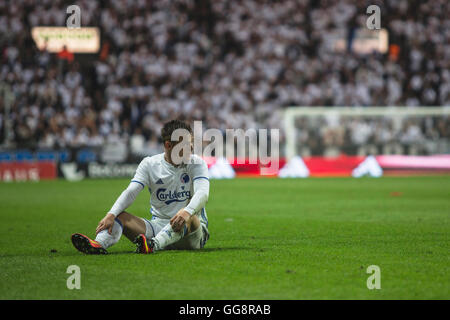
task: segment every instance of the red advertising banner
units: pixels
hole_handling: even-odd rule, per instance
[[[280,168],[284,166],[286,162],[284,158],[280,158],[277,162],[273,162],[269,159],[263,163],[259,158],[255,161],[251,161],[250,159],[236,158],[232,159],[227,159],[228,162],[233,169],[237,176],[245,177],[246,176],[250,177],[255,176],[277,176]],[[203,157],[209,168],[215,165],[218,159],[214,157]],[[262,167],[266,170],[261,171]]]
[[[380,169],[382,175],[411,175],[434,174],[450,174],[450,155],[416,156],[392,155],[372,156],[372,163]],[[277,162],[262,163],[258,160],[255,164],[247,159],[218,159],[211,157],[205,159],[210,170],[210,175],[216,178],[251,177],[278,177],[281,169],[288,166],[286,159],[280,158]],[[316,177],[351,176],[356,168],[363,166],[367,161],[368,157],[358,156],[347,156],[343,155],[335,158],[319,157],[308,157],[300,158],[296,163],[289,163],[292,169],[302,166],[307,172],[307,176]],[[58,174],[56,162],[47,161],[35,162],[0,162],[0,181],[34,181],[56,179]],[[66,175],[70,173],[79,180],[88,177],[95,177],[99,178],[104,176],[111,177],[117,175],[122,171],[121,177],[130,176],[134,170],[131,164],[126,166],[127,171],[119,170],[121,165],[109,166],[106,172],[103,167],[108,165],[90,164],[87,172],[79,172],[75,165],[72,171],[65,167],[62,171],[64,178],[71,180]],[[96,168],[100,166],[102,170],[91,170],[91,166]]]
[[[55,162],[7,162],[3,163],[0,163],[0,181],[6,182],[15,181],[34,181],[56,179],[57,177],[57,168]]]
[[[410,175],[433,174],[446,174],[450,173],[450,155],[416,156],[394,155],[374,156],[374,158],[379,166],[384,172],[385,175]],[[332,158],[317,156],[301,158],[304,164],[309,172],[309,176],[315,177],[352,176],[352,172],[368,158],[364,156],[352,156],[340,155],[342,156]],[[257,163],[250,163],[248,159],[237,161],[237,159],[228,159],[229,164],[237,176],[243,177],[248,176],[248,177],[271,176],[277,176],[280,170],[286,163],[286,159],[280,158],[278,162],[278,166],[274,166],[272,171],[265,175],[261,175],[261,168],[266,167],[270,167],[271,163],[264,165],[257,161]],[[205,158],[209,168],[215,164],[216,158]]]
[[[302,159],[310,172],[310,176],[351,176],[352,171],[363,161],[364,161],[365,157],[355,156],[348,156],[342,155],[342,156],[333,158],[319,157],[306,157]]]

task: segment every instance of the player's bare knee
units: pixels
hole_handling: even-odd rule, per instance
[[[123,227],[125,228],[127,224],[130,220],[131,216],[130,214],[124,211],[115,217],[121,222]]]
[[[143,221],[139,218],[136,217],[129,213],[124,211],[117,216],[117,219],[121,222],[123,229],[122,228],[123,235],[125,235],[131,242],[135,239],[138,234],[145,233],[145,225]]]

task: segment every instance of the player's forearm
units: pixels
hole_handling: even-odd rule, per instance
[[[189,203],[186,207],[185,210],[192,215],[198,213],[203,208],[204,208],[208,200],[209,196],[209,181],[205,179],[200,179],[202,180],[196,181],[194,183],[194,194]]]
[[[109,212],[115,216],[117,216],[121,213],[133,203],[139,193],[142,189],[142,186],[136,183],[131,182],[127,189],[122,192],[122,193],[116,201]]]

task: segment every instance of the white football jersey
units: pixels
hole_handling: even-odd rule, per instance
[[[144,158],[139,165],[135,175],[131,181],[139,183],[144,187],[147,186],[151,195],[150,204],[152,217],[156,217],[162,219],[171,219],[180,210],[186,207],[193,195],[193,182],[197,179],[205,179],[209,180],[207,163],[196,155],[192,155],[190,163],[175,166],[167,162],[164,158],[164,152],[153,156]],[[200,222],[207,227],[208,221],[205,208],[202,208],[198,215]]]

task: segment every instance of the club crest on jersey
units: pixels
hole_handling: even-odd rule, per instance
[[[190,190],[176,191],[168,191],[164,188],[161,188],[156,191],[156,196],[159,201],[163,201],[166,205],[170,204],[174,202],[183,202],[189,199],[191,196]]]
[[[190,178],[188,174],[187,173],[183,173],[180,178],[181,182],[184,183],[188,183],[190,180]]]

